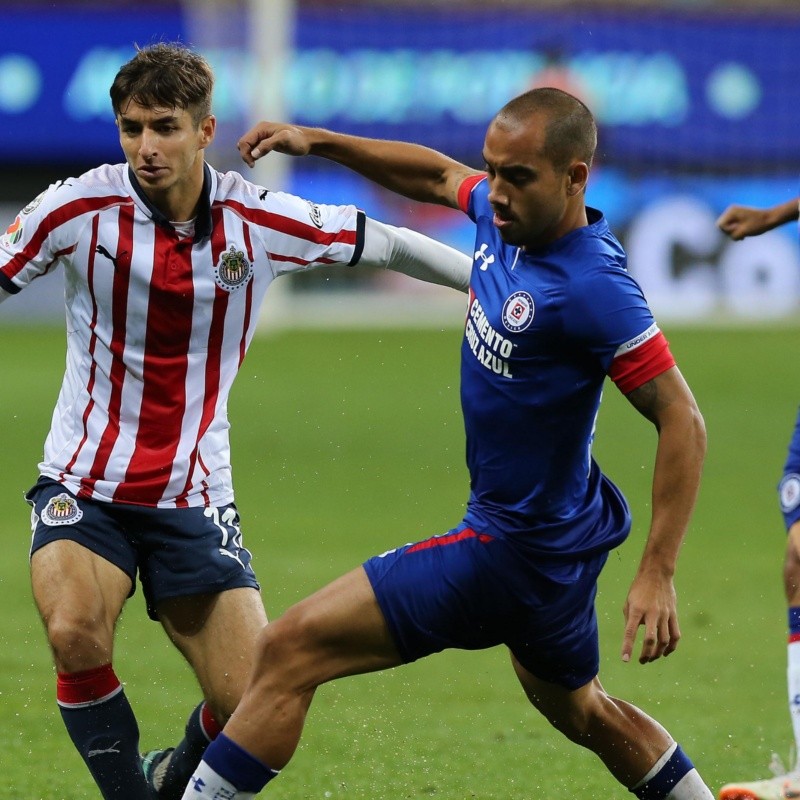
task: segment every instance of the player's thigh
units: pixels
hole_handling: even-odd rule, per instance
[[[158,616],[166,632],[190,664],[197,677],[205,696],[218,716],[225,717],[230,715],[240,699],[251,671],[257,637],[268,621],[259,590],[248,587],[228,590],[219,593],[170,598],[157,604]]]
[[[159,609],[168,601],[179,598],[197,598],[203,595],[218,596],[230,590],[244,588],[260,589],[251,562],[251,552],[244,547],[239,516],[233,504],[223,507],[168,509],[142,509],[137,512],[138,540],[142,553],[139,570],[149,616],[155,620],[159,619]],[[207,602],[201,611],[207,615],[209,606]]]
[[[482,649],[501,644],[510,630],[510,623],[517,610],[517,601],[510,589],[508,575],[514,567],[514,560],[501,540],[478,533],[469,528],[460,526],[444,534],[398,548],[368,560],[364,566],[389,629],[404,662],[410,662],[448,648]]]
[[[31,558],[31,579],[33,595],[55,654],[57,666],[66,671],[75,671],[92,668],[111,661],[114,627],[132,587],[131,578],[121,569],[81,544],[67,538],[50,542],[34,552]]]
[[[390,668],[403,663],[375,594],[373,587],[363,567],[359,567],[343,575],[293,606],[263,631],[259,651],[259,668],[265,672],[276,671],[284,681],[287,675],[301,689],[312,688],[332,679]]]

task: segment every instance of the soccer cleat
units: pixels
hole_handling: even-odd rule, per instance
[[[142,769],[146,780],[150,788],[154,798],[158,798],[158,793],[163,784],[164,774],[169,763],[174,747],[161,750],[152,750],[142,754],[141,759]]]
[[[780,759],[777,755],[773,755],[770,767],[774,777],[752,782],[730,783],[722,786],[718,794],[719,800],[800,800],[800,771],[796,768],[791,772],[786,772]]]

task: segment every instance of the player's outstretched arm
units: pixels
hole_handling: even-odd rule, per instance
[[[731,205],[721,214],[717,221],[717,226],[733,240],[738,241],[750,236],[759,235],[783,224],[798,219],[800,197],[769,208],[759,208],[737,205]]]
[[[468,289],[473,259],[448,246],[407,228],[399,228],[368,218],[365,223],[364,248],[359,264],[390,269],[423,281],[447,286],[464,292]]]
[[[670,654],[677,646],[680,636],[673,578],[679,553],[697,497],[706,447],[706,435],[704,422],[690,390],[677,367],[673,367],[626,395],[634,407],[654,424],[659,435],[653,477],[651,526],[639,567],[628,594],[624,608],[625,628],[622,650],[623,661],[630,660],[639,626],[645,629],[639,661],[645,663]]]
[[[313,155],[325,158],[352,169],[385,188],[415,200],[458,208],[458,189],[465,178],[479,172],[433,149],[410,143],[351,136],[322,129],[264,121],[257,124],[241,137],[238,143],[239,154],[248,165],[253,166],[256,160],[271,152],[277,152],[295,156]]]

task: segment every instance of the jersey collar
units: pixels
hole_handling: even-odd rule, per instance
[[[211,208],[211,197],[216,189],[216,176],[204,161],[204,180],[196,220],[193,241],[196,243],[210,236],[212,231]],[[128,166],[126,179],[130,186],[131,194],[135,201],[150,218],[157,224],[170,230],[175,230],[170,222],[163,213],[152,204],[142,188],[132,169]]]

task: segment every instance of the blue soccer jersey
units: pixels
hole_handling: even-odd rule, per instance
[[[590,452],[605,376],[609,375],[626,394],[674,365],[667,343],[656,324],[638,283],[627,273],[625,253],[600,212],[587,208],[589,224],[538,250],[528,251],[504,243],[493,223],[487,181],[477,177],[465,182],[460,193],[461,207],[477,225],[476,244],[462,352],[461,389],[471,487],[465,523],[476,530],[496,536],[513,538],[534,555],[583,556],[607,550],[625,540],[631,526],[628,505],[618,489],[601,473]]]

